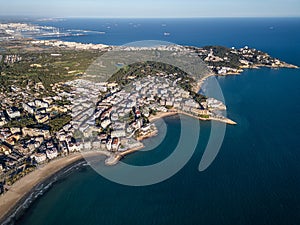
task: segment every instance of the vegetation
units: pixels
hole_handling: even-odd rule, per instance
[[[177,84],[186,91],[190,92],[193,99],[199,103],[206,99],[206,97],[198,93],[192,91],[192,86],[196,81],[185,72],[179,68],[172,65],[167,64],[159,62],[154,62],[149,61],[145,62],[141,62],[132,64],[128,66],[125,66],[119,70],[112,76],[110,77],[109,82],[116,82],[122,86],[128,85],[131,81],[130,77],[141,78],[150,75],[154,75],[162,73],[166,75],[173,74],[173,76],[169,77],[173,80],[177,80]]]
[[[66,99],[61,99],[63,100],[58,100],[53,102],[53,104],[55,104],[59,106],[71,105],[71,101]]]
[[[24,117],[22,117],[19,119],[9,121],[4,127],[25,127],[35,125],[37,123],[32,117],[28,116]]]
[[[41,82],[45,86],[46,90],[51,91],[51,85],[60,82],[64,82],[75,78],[78,74],[82,74],[96,58],[103,54],[102,52],[89,50],[90,51],[78,50],[58,50],[54,52],[52,51],[45,52],[17,52],[18,55],[22,57],[22,61],[11,64],[6,64],[2,61],[0,64],[0,86],[6,90],[12,84],[19,86],[24,87],[31,82],[36,83]],[[51,53],[60,54],[57,56],[51,56]]]
[[[30,166],[28,167],[24,170],[18,173],[13,174],[11,177],[6,179],[6,184],[10,186],[11,185],[21,178],[23,177],[27,174],[33,171],[33,169],[34,171],[36,167],[34,166]]]
[[[69,115],[65,113],[64,114],[60,114],[54,118],[50,120],[48,125],[50,126],[50,130],[53,134],[54,133],[58,131],[64,127],[62,126],[64,126],[69,123],[72,119],[71,115]]]
[[[208,119],[209,117],[209,115],[199,115],[199,117]]]
[[[211,66],[218,67],[224,67],[239,68],[241,65],[240,60],[239,62],[240,56],[231,52],[233,50],[231,49],[226,47],[220,46],[205,46],[203,49],[210,51],[211,48],[215,56],[217,56],[221,58],[223,58],[227,57],[229,59],[224,61],[218,62],[209,62],[210,67]],[[204,57],[201,58],[204,60]]]

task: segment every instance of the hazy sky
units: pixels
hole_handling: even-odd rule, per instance
[[[212,0],[126,0],[8,0],[0,0],[0,16],[12,15],[33,16],[58,17],[111,17],[109,18],[124,17],[142,18],[149,17],[211,17],[300,17],[300,0]]]

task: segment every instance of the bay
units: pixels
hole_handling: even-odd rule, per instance
[[[198,145],[192,158],[180,172],[162,183],[144,187],[123,186],[107,180],[99,175],[88,166],[58,182],[46,193],[32,204],[17,224],[27,225],[78,224],[175,224],[298,224],[300,220],[300,155],[299,146],[300,124],[300,75],[299,70],[287,69],[274,70],[265,68],[257,70],[247,70],[240,75],[216,78],[221,86],[228,110],[227,115],[237,122],[237,126],[227,126],[225,138],[219,153],[210,167],[202,172],[198,172],[198,165],[208,140],[211,126],[210,122],[202,122]],[[300,18],[281,19],[206,19],[184,20],[126,20],[74,19],[50,24],[70,29],[116,29],[100,40],[98,36],[67,37],[62,39],[89,43],[124,44],[131,41],[154,39],[165,40],[180,44],[200,46],[205,45],[221,45],[241,47],[247,45],[260,49],[289,62],[300,65],[299,41],[300,37]],[[148,152],[138,152],[125,158],[124,162],[141,165],[159,161],[171,154],[180,134],[180,123],[177,117],[165,118],[167,129],[165,140],[155,149]],[[117,28],[106,28],[113,24],[118,24]],[[162,35],[162,31],[170,32],[169,36]]]

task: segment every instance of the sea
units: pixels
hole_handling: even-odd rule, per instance
[[[227,116],[238,123],[235,125],[227,125],[224,139],[216,158],[206,170],[199,172],[198,167],[212,130],[212,122],[201,121],[198,144],[194,153],[185,166],[167,180],[149,186],[131,186],[115,183],[101,176],[90,167],[86,166],[57,181],[44,194],[34,201],[15,224],[22,225],[55,225],[59,224],[86,225],[212,225],[249,224],[292,225],[300,224],[300,75],[299,69],[278,69],[263,68],[246,70],[241,74],[207,79],[208,88],[212,79],[217,80],[223,93],[227,108]],[[58,27],[62,30],[79,30],[100,31],[81,36],[60,37],[59,40],[87,43],[98,43],[112,45],[121,45],[136,41],[149,40],[161,40],[183,45],[197,46],[216,45],[239,48],[246,46],[258,49],[289,63],[300,66],[300,18],[282,18],[170,19],[84,19],[80,18],[51,21],[40,21],[35,24]],[[163,119],[167,130],[160,144],[150,151],[140,151],[127,156],[122,162],[135,165],[148,165],[162,160],[170,155],[175,148],[181,133],[180,118],[174,116]],[[189,124],[197,123],[195,119],[190,119]],[[181,151],[188,151],[183,146]]]

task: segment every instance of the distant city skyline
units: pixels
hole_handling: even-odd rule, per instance
[[[48,17],[92,17],[115,18],[182,18],[205,17],[300,17],[300,0],[254,0],[250,1],[240,0],[151,0],[112,0],[108,1],[98,0],[54,0],[50,1],[28,0],[14,0],[8,1],[0,0],[0,16],[25,16]]]

